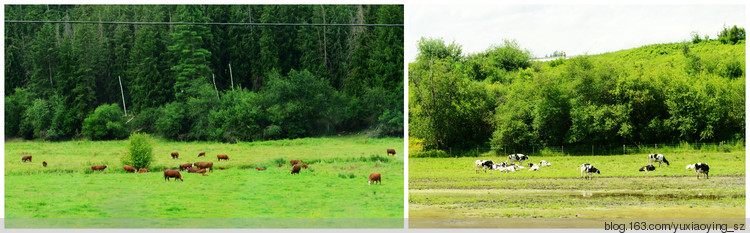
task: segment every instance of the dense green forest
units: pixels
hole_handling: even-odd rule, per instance
[[[5,138],[22,137],[28,139],[62,140],[75,138],[114,139],[126,137],[133,132],[153,133],[169,139],[190,140],[245,141],[330,135],[365,131],[372,136],[401,136],[403,128],[403,27],[324,26],[239,26],[186,24],[168,25],[38,23],[5,23]],[[403,24],[403,5],[60,5],[5,5],[5,20],[128,22],[298,23],[307,24]],[[127,116],[123,113],[119,76],[122,80]]]
[[[694,37],[688,42],[647,45],[642,47],[597,55],[585,55],[545,62],[533,61],[530,52],[520,48],[516,41],[508,40],[475,54],[462,54],[461,46],[454,43],[447,44],[440,38],[422,38],[418,44],[418,54],[415,61],[409,64],[409,123],[410,145],[427,150],[467,149],[478,147],[507,148],[559,146],[624,145],[639,145],[648,143],[713,142],[745,139],[745,30],[736,26],[719,32],[717,39]]]

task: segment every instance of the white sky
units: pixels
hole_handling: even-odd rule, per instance
[[[405,10],[406,28],[405,32],[407,61],[411,62],[415,60],[417,41],[422,37],[442,38],[447,43],[454,41],[462,46],[464,54],[480,52],[485,50],[493,44],[502,44],[503,39],[515,39],[523,49],[527,49],[536,57],[542,57],[556,50],[565,51],[568,56],[587,53],[596,54],[637,47],[648,44],[678,42],[689,40],[691,32],[697,31],[702,37],[707,34],[714,39],[725,24],[729,26],[736,25],[745,28],[745,5],[577,5],[474,5],[407,5]]]

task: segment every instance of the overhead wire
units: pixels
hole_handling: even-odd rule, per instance
[[[230,23],[208,22],[128,22],[106,21],[49,21],[27,20],[5,20],[5,23],[42,23],[65,24],[119,24],[142,25],[207,25],[230,26],[348,26],[371,27],[403,27],[403,24],[352,24],[310,23]]]

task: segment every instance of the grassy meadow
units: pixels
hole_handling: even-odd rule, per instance
[[[535,171],[522,170],[511,173],[481,170],[477,175],[473,162],[478,159],[491,160],[495,162],[507,161],[507,157],[419,158],[409,158],[409,209],[411,227],[435,227],[429,219],[442,218],[464,219],[469,218],[503,218],[534,221],[538,219],[643,218],[745,218],[745,155],[743,151],[721,152],[701,152],[697,151],[665,155],[672,166],[654,164],[657,170],[649,172],[638,172],[639,168],[648,164],[647,154],[633,154],[613,156],[530,156],[531,162],[538,163],[541,159],[551,162],[552,166]],[[686,170],[685,165],[698,162],[708,163],[711,167],[709,179],[697,179],[693,170]],[[582,179],[578,166],[583,163],[590,163],[602,171],[591,180]],[[506,227],[529,227],[529,225],[502,225]],[[597,228],[601,222],[593,222]],[[442,226],[455,227],[460,224]]]
[[[5,211],[7,219],[48,218],[156,218],[206,219],[211,218],[266,219],[282,218],[383,219],[398,219],[393,227],[401,227],[403,222],[403,138],[376,139],[354,136],[347,137],[313,138],[230,144],[206,142],[170,142],[156,139],[153,144],[154,158],[152,172],[140,174],[124,173],[120,158],[126,154],[128,141],[77,141],[59,142],[9,141],[5,143]],[[162,169],[175,168],[180,164],[201,161],[213,161],[215,170],[204,175],[181,172],[184,181],[164,181]],[[310,169],[303,169],[299,175],[291,175],[288,160],[299,159],[308,164]],[[368,175],[373,172],[380,172],[383,176],[381,185],[367,185]],[[109,165],[103,172],[91,172],[90,165]],[[22,155],[33,155],[33,163],[20,163]],[[228,154],[230,161],[217,161],[216,154]],[[398,156],[387,156],[385,148],[395,148]],[[172,150],[180,153],[179,159],[171,159]],[[206,222],[211,225],[187,225],[191,227],[212,227],[214,223]],[[197,154],[204,151],[207,157],[198,158]],[[257,171],[255,167],[265,167],[267,171]],[[304,225],[289,225],[288,227],[307,227]],[[46,168],[41,165],[42,161],[49,163]],[[68,227],[86,227],[72,224]],[[226,171],[217,168],[226,167]]]

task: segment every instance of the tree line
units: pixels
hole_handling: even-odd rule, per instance
[[[74,138],[105,139],[123,138],[133,132],[153,133],[169,139],[191,140],[244,141],[329,135],[341,133],[366,131],[373,136],[400,136],[403,131],[403,27],[320,26],[239,26],[186,24],[167,25],[37,23],[5,23],[5,137],[39,138],[49,140],[62,140]],[[403,24],[403,5],[77,5],[5,5],[6,20],[149,22],[219,22],[252,23],[352,24]],[[128,115],[123,116],[120,79]]]
[[[745,128],[745,46],[744,29],[733,27],[720,32],[718,38],[700,41],[649,45],[638,48],[597,55],[586,55],[546,62],[531,61],[531,53],[523,49],[514,40],[507,40],[480,53],[463,54],[460,44],[444,42],[441,38],[422,38],[418,43],[418,54],[414,62],[409,64],[409,120],[410,144],[424,150],[472,149],[477,147],[508,148],[559,146],[573,147],[612,145],[637,145],[659,143],[694,142],[718,142],[728,140],[743,140]]]

